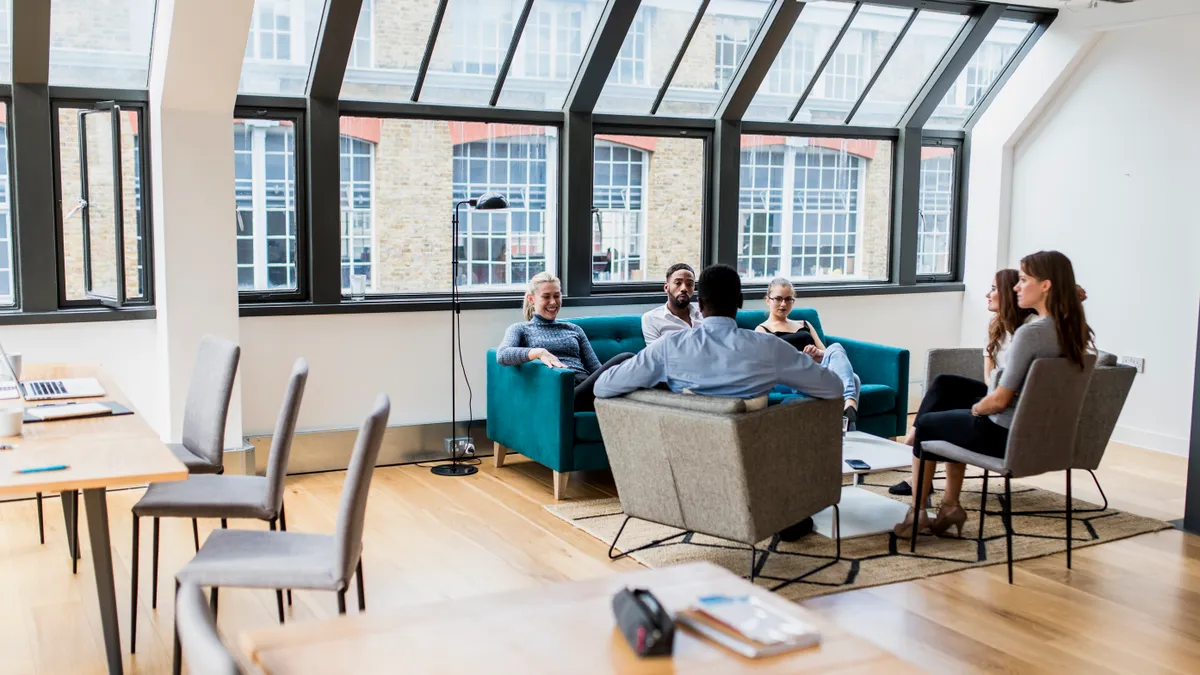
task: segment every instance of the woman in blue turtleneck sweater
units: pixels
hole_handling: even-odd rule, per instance
[[[577,325],[555,320],[561,308],[561,283],[551,273],[541,272],[531,279],[523,304],[525,322],[510,325],[498,350],[497,360],[500,365],[517,365],[530,361],[541,361],[546,367],[571,369],[575,374],[575,411],[593,411],[595,399],[593,389],[595,381],[603,371],[633,356],[630,352],[619,354],[602,365],[597,358],[584,331]]]

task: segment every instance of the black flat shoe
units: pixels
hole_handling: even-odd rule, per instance
[[[798,523],[784,529],[778,534],[781,540],[787,542],[794,542],[813,532],[814,528],[813,518],[809,517]]]
[[[890,494],[905,496],[912,496],[912,488],[908,481],[901,481],[901,482],[890,487],[888,490]]]

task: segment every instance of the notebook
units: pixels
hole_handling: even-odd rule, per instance
[[[56,404],[45,404],[27,407],[25,411],[24,422],[31,423],[65,419],[109,415],[119,415],[132,414],[132,410],[114,401],[106,401],[102,402],[76,402]]]
[[[820,644],[820,633],[811,625],[775,610],[752,596],[703,596],[690,608],[677,613],[676,621],[704,637],[724,647],[749,658],[766,657]]]

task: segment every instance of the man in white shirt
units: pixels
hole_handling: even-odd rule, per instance
[[[668,296],[667,302],[662,306],[644,313],[641,322],[645,343],[649,345],[667,333],[697,327],[703,320],[703,316],[696,304],[692,303],[695,292],[695,274],[693,269],[685,263],[678,263],[668,268],[664,289]]]

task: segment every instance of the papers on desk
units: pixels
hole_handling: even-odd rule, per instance
[[[812,626],[769,607],[756,598],[747,596],[736,597],[718,595],[699,598],[691,609],[680,611],[675,618],[677,622],[724,647],[749,658],[766,657],[820,644],[820,633]]]
[[[35,406],[26,409],[26,415],[38,421],[42,421],[113,414],[113,408],[100,403],[66,403],[64,404]]]

